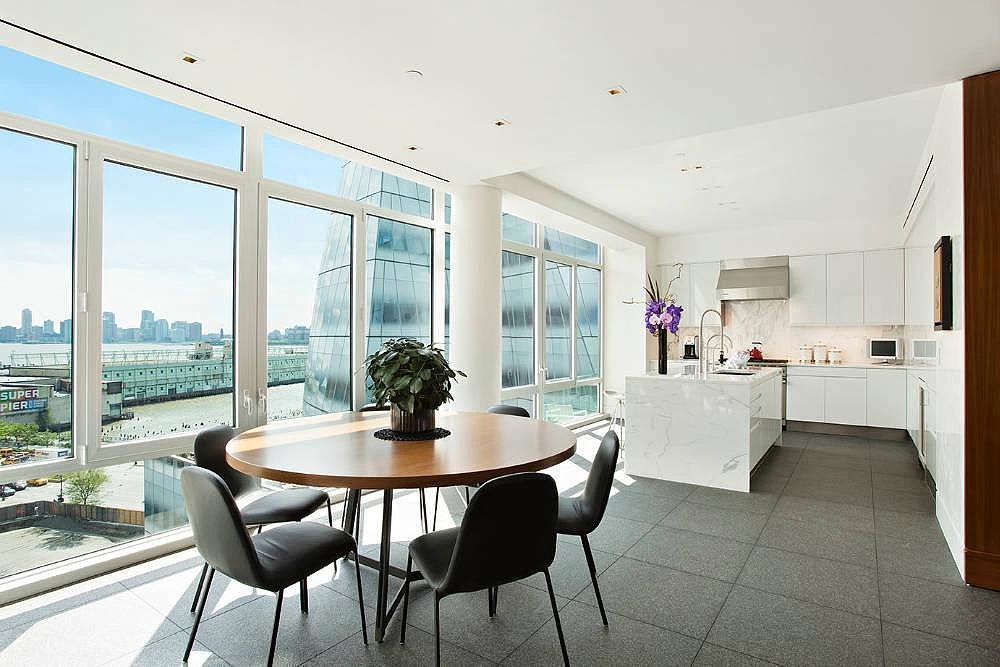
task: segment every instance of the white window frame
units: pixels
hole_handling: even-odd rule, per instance
[[[596,416],[604,416],[604,402],[601,387],[603,383],[605,356],[605,281],[603,248],[599,245],[599,257],[596,263],[544,249],[544,225],[528,220],[534,224],[533,245],[506,240],[502,240],[502,250],[533,257],[535,264],[535,301],[534,305],[535,367],[535,383],[515,387],[501,388],[501,400],[505,401],[518,398],[532,399],[536,418],[542,419],[544,415],[544,394],[565,389],[593,385],[598,386],[598,409]],[[548,374],[545,366],[546,340],[545,308],[546,304],[546,260],[571,266],[571,282],[569,287],[571,328],[570,345],[570,377],[551,380],[542,376]],[[577,355],[577,309],[576,286],[578,266],[595,269],[601,272],[599,317],[598,324],[601,342],[600,366],[596,376],[578,380]],[[593,420],[594,414],[566,424],[571,427]]]

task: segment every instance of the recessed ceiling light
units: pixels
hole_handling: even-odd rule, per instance
[[[688,172],[688,168],[686,167],[681,167],[680,170],[681,173],[685,173]]]
[[[420,149],[420,147],[415,145],[411,145],[407,147],[407,150],[412,151],[416,151]]]
[[[419,79],[424,76],[422,71],[415,69],[411,69],[404,72],[408,77],[414,79]]]
[[[696,165],[695,168],[696,170],[700,170],[704,168],[703,167],[702,165]]]
[[[503,119],[499,119],[495,121],[494,120],[494,125],[498,127],[502,127],[510,125],[510,121]]]
[[[610,88],[606,92],[611,96],[617,96],[626,94],[627,90],[622,86],[615,86]]]
[[[191,53],[185,52],[182,56],[181,60],[189,64],[193,64],[198,62],[199,58]]]

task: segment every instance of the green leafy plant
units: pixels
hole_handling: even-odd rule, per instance
[[[92,469],[84,471],[71,473],[65,476],[65,481],[67,492],[71,502],[83,505],[93,504],[99,502],[103,493],[103,487],[110,482],[110,477],[104,469]]]
[[[371,383],[375,402],[379,405],[391,404],[408,413],[436,409],[453,398],[451,391],[452,382],[458,376],[466,377],[464,372],[452,369],[440,349],[409,338],[387,340],[379,349],[365,359],[366,374]]]

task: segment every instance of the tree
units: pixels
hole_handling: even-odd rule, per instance
[[[71,502],[83,505],[93,504],[99,502],[103,488],[110,480],[108,473],[102,469],[95,469],[72,473],[65,475],[65,481],[68,497]]]

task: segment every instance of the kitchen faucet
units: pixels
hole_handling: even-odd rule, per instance
[[[708,374],[708,359],[705,353],[708,341],[704,338],[704,328],[705,316],[710,313],[714,313],[718,315],[720,324],[720,351],[722,351],[725,339],[724,326],[722,313],[718,310],[714,309],[707,309],[701,314],[699,329],[699,338],[701,345],[700,355],[701,359],[700,364],[703,376]]]
[[[715,339],[719,339],[720,343],[717,349],[720,351],[720,362],[725,360],[723,358],[725,355],[726,343],[728,342],[728,348],[731,352],[733,348],[733,342],[731,338],[723,333],[718,334],[712,334],[706,343],[706,348],[710,351],[714,349],[711,344]]]

